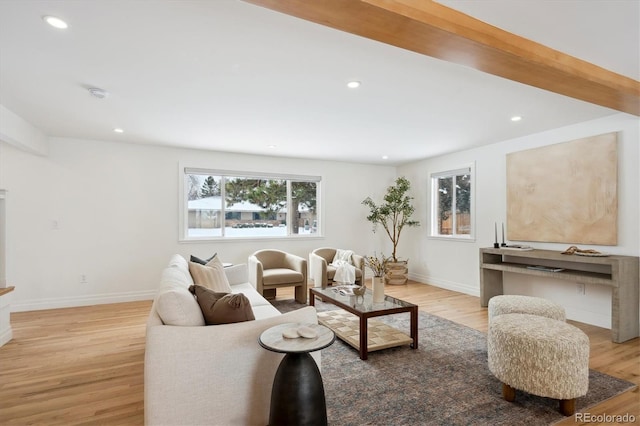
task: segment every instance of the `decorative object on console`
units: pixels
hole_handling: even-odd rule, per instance
[[[388,187],[382,204],[378,205],[369,197],[362,201],[362,204],[370,208],[370,212],[366,219],[373,224],[373,231],[376,231],[377,225],[381,225],[384,229],[391,241],[393,248],[391,256],[392,262],[388,262],[388,269],[387,284],[405,284],[408,279],[407,261],[403,261],[399,262],[397,255],[397,247],[402,230],[405,226],[412,227],[420,225],[419,221],[410,219],[415,209],[412,203],[413,197],[406,195],[410,188],[410,183],[408,179],[404,177],[398,177],[393,185]]]
[[[506,245],[499,248],[502,249],[509,250],[524,251],[529,251],[533,250],[533,247],[526,245],[514,244],[516,245]]]
[[[513,153],[507,154],[507,207],[508,239],[514,241],[532,241],[583,244],[616,245],[618,232],[617,159],[617,133],[610,133]]]
[[[607,253],[600,252],[596,250],[590,249],[580,249],[576,246],[571,246],[560,254],[570,255],[575,254],[580,256],[601,257],[606,257],[610,255]]]

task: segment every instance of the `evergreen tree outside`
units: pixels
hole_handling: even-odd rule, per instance
[[[226,202],[228,206],[245,201],[260,206],[263,211],[259,213],[262,219],[273,219],[277,218],[277,214],[286,204],[286,181],[282,180],[272,179],[267,180],[263,179],[227,178],[225,186]]]
[[[203,198],[215,196],[220,196],[220,186],[217,180],[212,176],[208,176],[205,180],[200,189],[200,198]]]

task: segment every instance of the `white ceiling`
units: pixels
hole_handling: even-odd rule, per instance
[[[49,136],[118,141],[268,155],[395,164],[505,140],[616,113],[609,109],[562,96],[294,18],[236,0],[164,1],[99,0],[85,1],[61,0],[42,1],[0,0],[0,103]],[[489,23],[635,79],[640,79],[640,0],[519,0],[440,0],[444,4]],[[69,22],[68,30],[56,30],[40,20],[43,15],[55,15]],[[89,95],[87,87],[99,87],[109,92],[108,98],[100,100]],[[359,89],[348,89],[345,84],[352,79],[363,81]],[[517,123],[509,121],[513,114],[524,118]],[[114,127],[124,128],[124,134],[114,134]]]

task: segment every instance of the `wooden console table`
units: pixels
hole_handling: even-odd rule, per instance
[[[480,248],[480,290],[481,306],[487,307],[490,297],[503,294],[503,273],[507,272],[560,279],[585,284],[594,284],[610,287],[612,292],[611,329],[613,342],[621,343],[639,336],[639,324],[640,320],[639,309],[639,257],[613,255],[605,257],[592,257],[573,255],[563,255],[560,251],[542,250],[521,251],[508,249]],[[527,267],[536,265],[564,269],[557,272],[531,269]]]

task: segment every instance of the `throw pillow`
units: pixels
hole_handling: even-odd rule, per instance
[[[231,288],[223,267],[222,263],[217,256],[205,265],[189,261],[189,271],[193,279],[194,283],[211,289],[220,292],[231,293]]]
[[[235,294],[216,292],[204,287],[197,285],[192,285],[188,290],[194,294],[202,312],[206,325],[212,325],[225,324],[248,321],[255,319],[250,303],[247,297],[243,293]]]
[[[212,260],[217,256],[217,253],[214,253],[213,255],[205,260],[204,260],[193,255],[190,256],[190,261],[193,262],[203,265],[205,265]]]
[[[176,286],[167,286],[160,289],[155,300],[155,308],[164,325],[185,326],[204,326],[205,322],[202,312],[196,300],[186,287]]]

